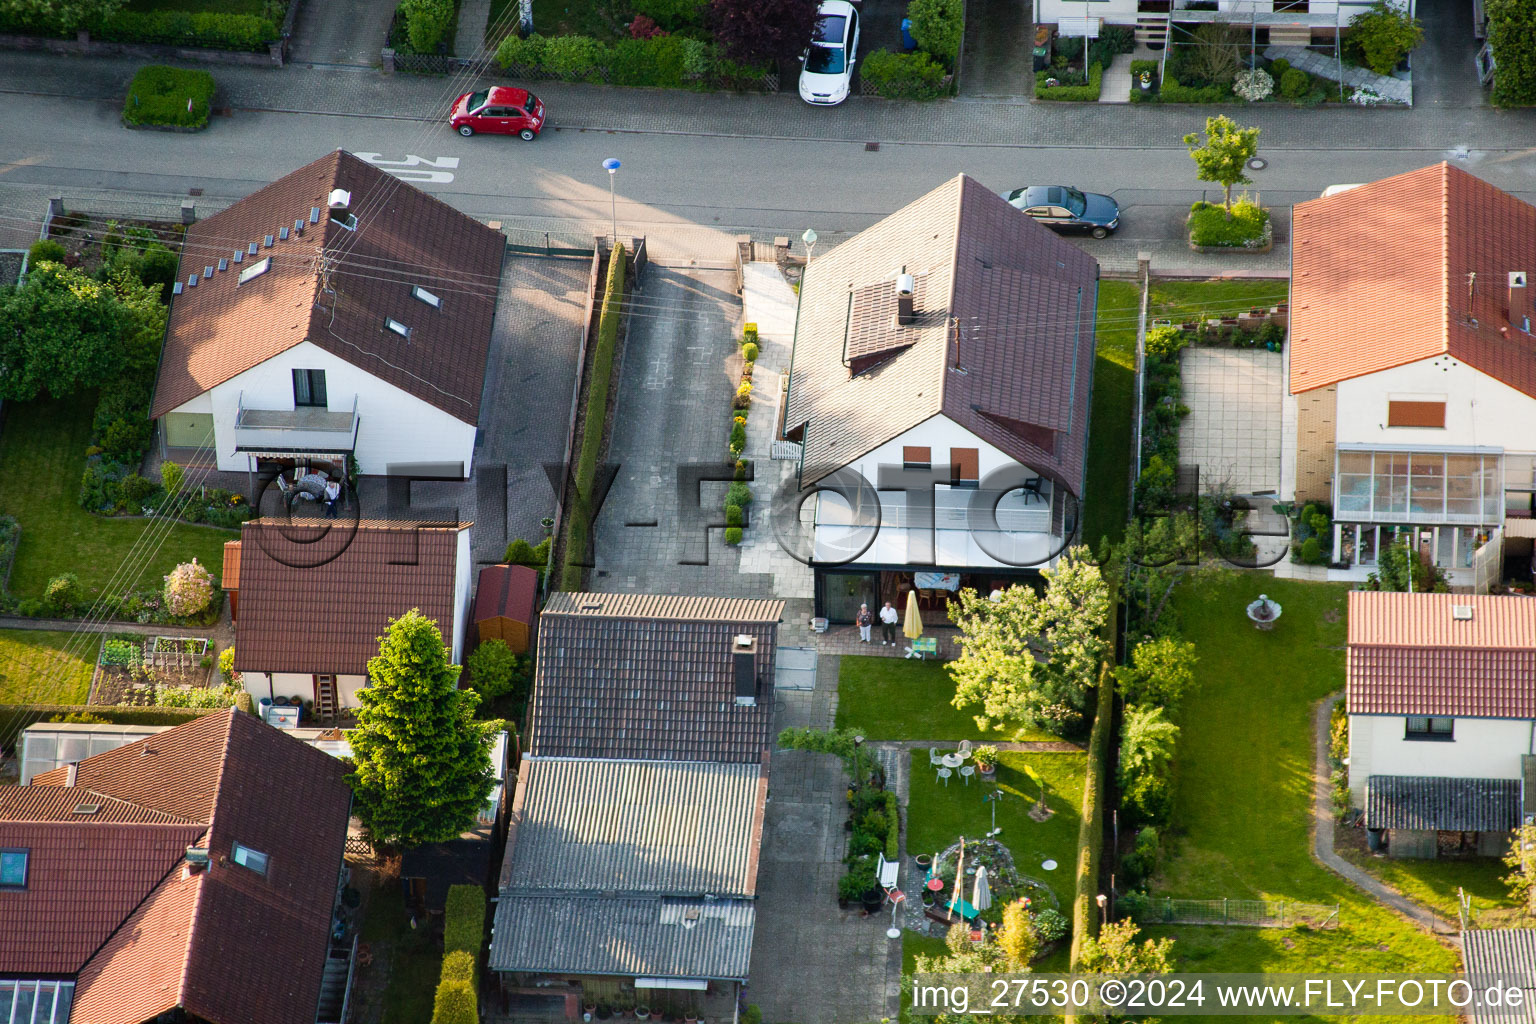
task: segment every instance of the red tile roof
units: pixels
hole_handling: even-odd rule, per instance
[[[473,610],[473,621],[478,623],[495,617],[505,617],[518,622],[532,624],[538,588],[538,573],[530,567],[518,565],[492,565],[480,570]]]
[[[1536,208],[1463,170],[1443,163],[1296,205],[1294,210],[1290,331],[1290,392],[1299,393],[1419,360],[1448,355],[1531,396],[1536,396],[1536,338],[1508,322],[1508,273],[1516,270],[1536,274]],[[1536,281],[1516,293],[1515,323],[1527,314],[1536,322]]]
[[[135,1024],[177,1007],[212,1024],[313,1024],[330,930],[332,906],[345,840],[350,797],[341,762],[236,710],[214,714],[78,763],[75,788],[67,788],[67,767],[42,774],[26,789],[0,790],[0,845],[30,848],[28,889],[0,894],[0,971],[78,975],[72,1024]],[[191,824],[118,824],[105,818],[87,823],[57,820],[64,802],[99,795],[137,807],[140,815],[191,819]],[[235,841],[269,855],[265,877],[229,861]],[[206,846],[211,856],[207,869],[187,876],[183,856],[188,845]]]
[[[477,422],[505,243],[503,236],[436,198],[339,149],[287,175],[188,229],[180,271],[183,281],[194,273],[200,280],[173,300],[152,410],[154,419],[262,362],[306,340],[463,421]],[[338,188],[350,192],[356,231],[332,223],[327,214],[329,193]],[[268,257],[271,268],[241,286],[238,274]],[[421,286],[442,300],[438,309],[412,296],[412,286]],[[408,339],[385,328],[386,317],[411,327]],[[305,231],[283,240],[276,236],[302,218]],[[217,267],[220,258],[230,259],[226,269],[204,279],[203,266]],[[236,264],[232,257],[254,242],[259,250]],[[314,208],[320,209],[319,224],[309,223]]]
[[[1536,718],[1536,600],[1512,596],[1387,593],[1354,590],[1349,596],[1347,702],[1350,713],[1525,718]],[[1471,619],[1456,619],[1453,609],[1470,608]]]
[[[409,523],[360,522],[354,532],[349,522],[323,521],[321,525],[296,524],[266,518],[243,523],[239,617],[236,622],[236,667],[237,671],[362,674],[390,620],[416,608],[437,624],[451,648],[454,623],[455,575],[459,533],[471,524],[448,527]]]

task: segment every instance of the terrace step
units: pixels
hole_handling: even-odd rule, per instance
[[[1307,46],[1311,44],[1311,27],[1304,24],[1291,24],[1289,25],[1271,25],[1269,29],[1270,45]]]
[[[1161,49],[1166,43],[1169,32],[1169,16],[1165,13],[1145,13],[1138,13],[1133,35],[1135,43],[1153,49]]]

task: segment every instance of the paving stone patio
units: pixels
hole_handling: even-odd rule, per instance
[[[1180,429],[1180,463],[1200,467],[1202,492],[1224,480],[1234,493],[1246,494],[1277,489],[1280,483],[1281,407],[1283,390],[1281,354],[1260,350],[1213,348],[1188,348],[1182,354],[1182,401],[1191,409]]]

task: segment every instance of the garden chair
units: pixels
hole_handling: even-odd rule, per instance
[[[937,751],[937,747],[930,747],[929,754],[931,766],[938,767],[942,766],[942,758]]]
[[[958,770],[965,784],[968,785],[971,778],[975,773],[976,769],[971,765],[964,765]]]
[[[942,781],[946,787],[953,773],[951,769],[944,767],[937,768],[937,777],[936,781]]]
[[[959,743],[958,752],[964,759],[969,759],[972,754],[972,746],[970,740],[964,740]]]

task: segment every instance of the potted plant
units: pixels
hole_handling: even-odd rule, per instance
[[[932,865],[932,855],[926,854],[919,854],[914,858],[916,867],[926,877]]]
[[[998,752],[996,747],[991,745],[980,745],[973,751],[973,756],[978,773],[984,779],[994,779],[998,760]]]
[[[605,1003],[598,1003],[595,1016],[598,1021],[606,1021],[612,1017],[612,1009]]]
[[[885,893],[877,886],[867,890],[862,894],[861,901],[863,910],[869,915],[879,911],[885,900]]]
[[[637,1020],[647,1020],[650,1016],[650,1009],[646,1004],[641,1004],[636,1007],[634,1012]]]

